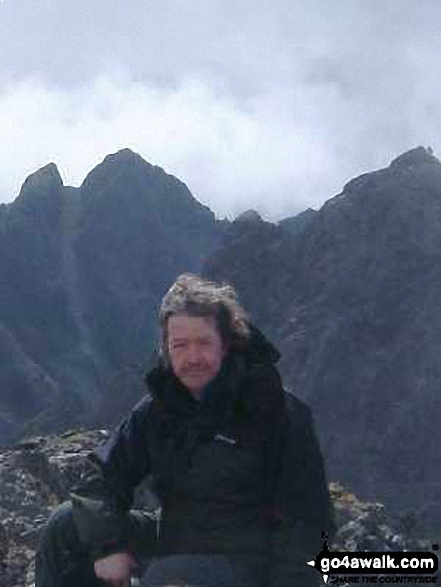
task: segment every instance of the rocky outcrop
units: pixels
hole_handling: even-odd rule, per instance
[[[81,434],[69,433],[57,438],[37,438],[13,447],[0,449],[0,521],[3,538],[1,550],[3,558],[3,575],[1,584],[5,587],[27,585],[33,583],[33,566],[35,549],[39,533],[52,508],[68,498],[70,485],[81,476],[81,465],[87,452],[107,435],[100,431]]]
[[[33,583],[35,550],[39,534],[50,512],[69,497],[69,490],[79,479],[83,470],[84,460],[89,451],[107,438],[108,434],[104,429],[86,432],[72,431],[59,436],[35,437],[13,447],[0,447],[0,584],[4,587],[17,587],[28,586]],[[401,532],[382,505],[373,503],[362,503],[353,495],[344,491],[339,484],[331,483],[331,493],[336,512],[336,520],[339,529],[332,548],[337,550],[374,550],[399,551],[404,549],[417,550],[429,548],[430,543],[423,541],[404,527]],[[135,506],[151,512],[153,507],[147,491],[142,486],[136,495]]]

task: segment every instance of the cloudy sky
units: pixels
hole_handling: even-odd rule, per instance
[[[126,146],[185,181],[194,195],[221,216],[231,216],[251,207],[273,220],[319,205],[338,192],[351,177],[386,165],[399,154],[417,145],[432,146],[436,155],[441,157],[441,5],[439,0],[132,0],[0,0],[0,201],[9,202],[16,196],[26,176],[51,160],[57,164],[66,185],[80,185],[86,174],[108,154]]]

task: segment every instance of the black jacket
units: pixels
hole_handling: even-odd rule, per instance
[[[96,450],[90,461],[94,467],[73,494],[74,511],[81,537],[92,546],[96,557],[126,548],[125,519],[132,502],[134,489],[147,474],[152,476],[154,490],[161,500],[163,513],[158,544],[161,554],[178,553],[204,553],[225,554],[251,560],[268,561],[272,587],[288,587],[299,583],[299,569],[322,548],[322,530],[332,537],[333,527],[329,496],[322,461],[309,410],[303,402],[284,391],[275,364],[279,355],[259,332],[254,330],[251,342],[243,352],[227,355],[220,373],[212,383],[207,397],[199,403],[169,370],[161,366],[151,370],[146,379],[150,395],[141,401],[121,424],[106,444]]]

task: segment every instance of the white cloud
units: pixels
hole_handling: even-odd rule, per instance
[[[101,22],[99,33],[93,32],[91,11],[104,6],[104,2],[81,3],[85,11],[53,11],[53,21],[39,14],[50,30],[49,45],[38,43],[43,35],[13,35],[7,21],[0,28],[7,35],[17,63],[27,64],[34,53],[47,66],[43,73],[31,76],[22,68],[19,78],[4,70],[0,79],[0,200],[11,201],[28,174],[50,161],[56,162],[67,185],[79,185],[87,173],[108,154],[127,146],[186,182],[194,195],[219,214],[234,214],[253,206],[269,219],[295,213],[309,206],[317,206],[340,190],[353,176],[388,164],[393,157],[419,144],[430,145],[441,156],[441,108],[438,102],[441,74],[439,27],[429,1],[421,11],[405,1],[398,11],[394,2],[360,4],[342,0],[340,12],[320,0],[290,2],[278,0],[269,11],[264,1],[237,3],[230,1],[168,2],[165,14],[161,4],[130,1],[130,10],[119,7],[112,22]],[[58,60],[62,29],[69,38],[70,52]],[[18,38],[33,40],[24,52]],[[27,23],[15,14],[16,28]],[[149,35],[145,36],[144,23],[149,21]],[[104,37],[108,30],[115,30],[114,37]],[[195,9],[200,20],[189,17]],[[64,79],[59,70],[62,64],[66,71]]]
[[[198,198],[220,214],[237,212],[251,206],[256,207],[264,213],[275,215],[286,210],[298,210],[306,206],[315,188],[326,186],[331,165],[330,156],[321,132],[312,133],[301,116],[294,117],[276,96],[264,96],[242,104],[229,95],[216,79],[186,76],[174,91],[132,82],[123,76],[113,77],[104,76],[96,79],[93,84],[70,91],[50,88],[40,79],[34,78],[10,86],[0,97],[0,125],[5,146],[0,152],[0,192],[5,202],[16,195],[27,174],[50,161],[56,162],[67,185],[79,185],[88,171],[107,154],[127,146],[138,152],[147,160],[163,167],[186,182]],[[289,204],[283,203],[287,197],[292,198]]]

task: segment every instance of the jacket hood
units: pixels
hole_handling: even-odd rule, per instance
[[[277,363],[281,356],[281,353],[276,348],[264,335],[256,326],[249,322],[250,336],[242,348],[239,352],[244,356],[247,362],[260,364],[265,363]]]

